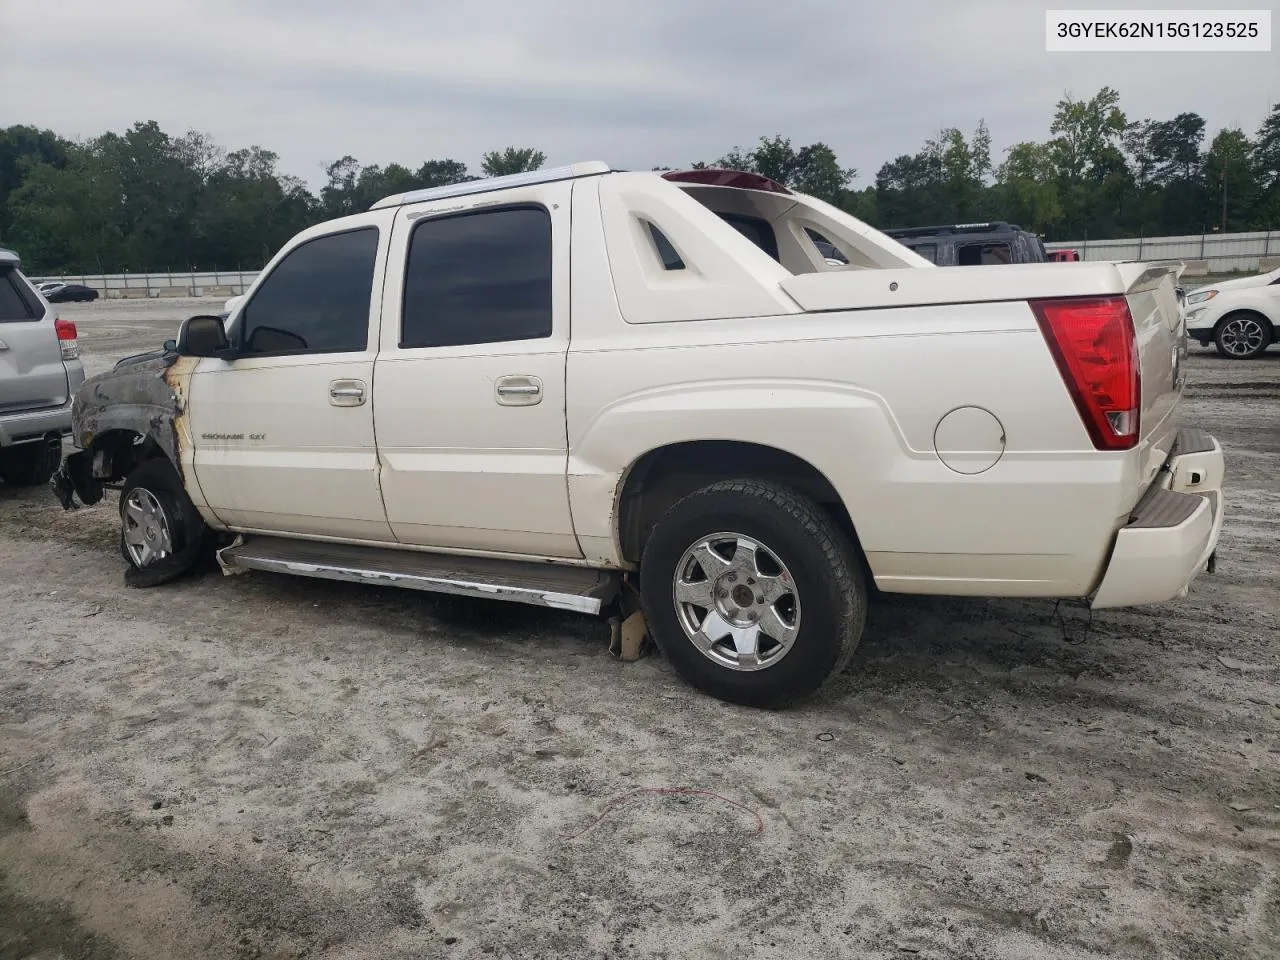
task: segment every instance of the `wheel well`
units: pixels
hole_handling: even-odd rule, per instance
[[[93,440],[92,449],[94,456],[93,474],[96,479],[110,483],[125,479],[140,463],[158,456],[164,456],[164,452],[155,440],[127,429],[115,429],[104,433]]]
[[[1268,332],[1272,341],[1276,340],[1276,327],[1266,315],[1256,310],[1245,308],[1241,308],[1226,313],[1214,324],[1214,337],[1223,326],[1230,318],[1245,315],[1255,317],[1260,320]]]
[[[711,440],[680,443],[653,450],[641,457],[628,472],[618,503],[618,533],[623,559],[632,563],[638,563],[649,535],[659,519],[674,504],[688,494],[716,482],[732,479],[754,479],[786,485],[807,496],[828,512],[852,542],[861,562],[866,565],[853,522],[833,485],[818,469],[799,457],[772,447],[743,442]]]

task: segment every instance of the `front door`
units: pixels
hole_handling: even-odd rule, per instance
[[[203,359],[192,377],[188,405],[196,481],[210,509],[224,523],[236,530],[301,534],[370,541],[393,541],[379,492],[372,405],[373,371],[377,352],[381,281],[385,266],[392,213],[379,212],[345,220],[341,232],[311,231],[276,259],[230,320],[231,338],[243,353],[234,360]]]
[[[532,556],[580,558],[570,516],[567,486],[565,372],[569,333],[569,211],[571,183],[551,183],[505,193],[500,204],[484,194],[402,206],[395,225],[390,260],[405,267],[387,272],[381,352],[374,368],[374,408],[384,503],[395,538],[406,544]]]

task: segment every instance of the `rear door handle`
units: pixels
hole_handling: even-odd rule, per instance
[[[365,403],[365,385],[362,381],[348,379],[332,380],[329,385],[329,394],[331,406],[359,406]]]
[[[495,390],[497,402],[502,405],[531,405],[540,403],[542,396],[542,381],[537,376],[517,375],[499,377],[495,384]]]

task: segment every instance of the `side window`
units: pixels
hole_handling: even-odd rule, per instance
[[[937,262],[937,245],[933,243],[926,243],[922,244],[917,244],[910,247],[914,252],[936,264]]]
[[[368,345],[370,307],[379,234],[375,226],[309,240],[290,252],[269,275],[242,310],[243,343],[246,354],[362,352]]]
[[[684,270],[686,265],[664,233],[653,224],[649,222],[648,227],[650,234],[663,265],[666,270]]]
[[[0,322],[28,321],[39,317],[38,301],[23,288],[25,284],[18,277],[13,269],[0,269]]]
[[[552,334],[552,234],[550,214],[542,207],[520,206],[422,220],[413,228],[407,260],[400,344],[402,348],[451,346],[546,338]]]
[[[1005,243],[979,243],[960,246],[958,253],[958,265],[980,265],[1007,264],[1012,262],[1012,256],[1009,244]]]

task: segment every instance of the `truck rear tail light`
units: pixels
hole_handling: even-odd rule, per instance
[[[1096,448],[1104,450],[1129,450],[1137,444],[1140,430],[1139,416],[1141,401],[1140,372],[1134,328],[1127,302],[1123,296],[1030,300],[1031,307],[1062,376]]]
[[[61,356],[64,361],[78,358],[79,352],[76,326],[73,322],[57,319],[54,324],[57,337],[61,350]]]

